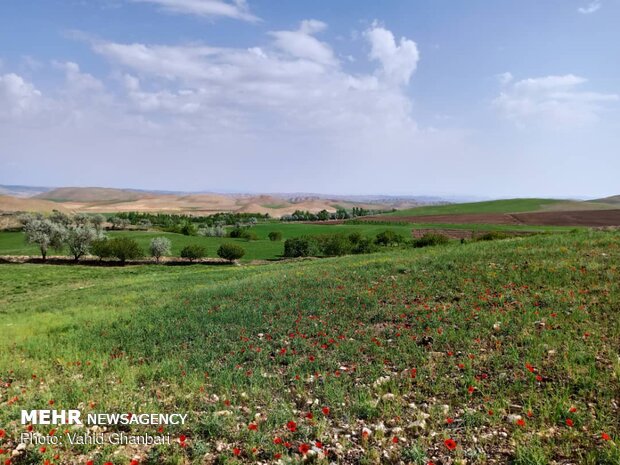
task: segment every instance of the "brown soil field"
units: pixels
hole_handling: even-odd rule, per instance
[[[426,228],[422,229],[413,229],[411,233],[413,239],[421,238],[425,234],[440,234],[453,239],[473,239],[484,233],[482,232],[476,232],[471,230],[461,229],[437,228]],[[531,232],[525,231],[502,231],[502,233],[512,236],[524,236],[532,234]]]
[[[497,213],[475,214],[432,215],[420,216],[370,216],[357,219],[365,221],[376,221],[422,223],[467,224],[527,225],[534,226],[620,226],[620,209],[610,209],[608,210],[555,211],[508,214]]]

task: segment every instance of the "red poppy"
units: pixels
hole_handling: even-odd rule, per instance
[[[524,425],[525,427],[525,420],[524,420],[521,418],[519,418],[516,422],[516,424],[523,427]]]
[[[295,432],[297,428],[297,426],[296,422],[292,421],[289,421],[287,424],[287,429],[292,432]]]
[[[454,419],[452,418],[446,418],[446,423],[450,424],[454,422]]]
[[[304,455],[310,450],[310,446],[308,444],[304,443],[302,443],[299,447],[298,449],[300,453]]]
[[[179,440],[181,442],[185,442],[187,438],[185,435],[180,435]]]
[[[473,386],[469,386],[468,388],[468,392],[471,394],[473,394],[474,390],[475,392],[475,387]]]
[[[316,447],[320,449],[324,448],[323,447],[323,445],[320,441],[316,441],[315,444]]]
[[[572,405],[569,409],[569,412],[574,413],[577,411],[577,408],[573,406]]]
[[[107,461],[109,462],[105,462],[104,465],[114,465],[113,462]]]
[[[283,441],[282,438],[278,437],[275,437],[273,441],[275,445],[276,444],[282,444]]]
[[[275,455],[274,453],[274,458],[277,460],[281,459],[282,455],[281,453],[276,453]]]
[[[447,439],[444,441],[444,445],[450,450],[452,450],[456,449],[457,445],[455,441],[454,440],[450,438],[451,439]]]
[[[257,424],[253,423],[251,423],[248,425],[248,429],[252,431],[256,431],[258,429]]]
[[[602,439],[606,441],[612,440],[611,439],[611,438],[607,433],[603,432],[601,435]]]
[[[305,417],[308,419],[313,419],[313,415],[312,412],[307,412],[309,413],[306,413]]]
[[[137,459],[132,459],[130,463],[130,465],[137,465],[139,464],[139,460]]]
[[[47,447],[43,446],[39,448],[39,450],[41,453],[45,453],[46,449],[46,448]]]
[[[33,430],[33,426],[34,425],[31,424],[27,425],[26,429],[28,432],[32,432]]]
[[[237,456],[239,456],[241,453],[241,449],[236,447],[234,448],[233,449],[233,454]]]
[[[399,441],[398,437],[394,436],[392,439],[392,443],[397,444]]]
[[[325,415],[329,415],[330,413],[330,408],[328,407],[323,407],[322,409],[322,413]]]
[[[574,426],[574,423],[572,419],[568,418],[566,420],[566,424],[569,428],[570,427]]]
[[[5,437],[6,433],[7,432],[3,429],[0,429],[0,438],[1,438]]]
[[[94,465],[94,461],[92,460],[88,460],[85,465]]]

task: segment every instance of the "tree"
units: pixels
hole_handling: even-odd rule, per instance
[[[43,261],[45,261],[49,249],[61,250],[67,233],[66,229],[62,224],[56,223],[48,219],[40,219],[32,217],[26,220],[24,227],[25,238],[28,243],[35,244],[39,247]]]
[[[143,257],[143,252],[139,245],[135,240],[128,237],[116,237],[109,240],[108,245],[110,253],[110,256],[114,257],[120,260],[122,265],[125,265],[127,259],[137,259]]]
[[[317,215],[318,220],[323,221],[324,221],[328,220],[330,216],[328,211],[326,210],[321,210]]]
[[[92,242],[98,238],[98,234],[95,228],[85,225],[79,225],[68,227],[65,241],[67,246],[75,261],[78,261],[80,257],[89,252]]]
[[[84,226],[89,224],[90,222],[90,216],[84,213],[77,213],[73,218],[73,222],[77,225]]]
[[[63,226],[66,227],[72,223],[72,221],[70,217],[66,214],[62,212],[57,210],[53,210],[53,211],[49,218],[52,222]]]
[[[218,248],[217,253],[218,256],[231,262],[231,263],[238,259],[242,258],[245,254],[245,250],[240,246],[236,244],[230,243],[224,243]]]
[[[269,237],[270,241],[281,241],[282,239],[282,233],[277,231],[273,231],[268,234],[268,239]]]
[[[105,218],[102,214],[98,214],[91,217],[91,221],[97,232],[100,232],[103,224],[105,222]]]
[[[170,254],[171,250],[171,241],[165,237],[156,237],[151,240],[150,244],[149,249],[151,256],[156,258],[157,262],[159,262],[161,257]]]
[[[330,235],[322,239],[321,244],[322,253],[327,256],[338,256],[345,255],[351,252],[352,245],[348,237],[342,234],[333,234],[335,235]]]
[[[202,258],[206,255],[206,251],[204,247],[197,244],[192,244],[184,247],[181,251],[181,257],[186,258],[193,262],[193,260]]]

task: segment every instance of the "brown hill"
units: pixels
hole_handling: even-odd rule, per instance
[[[69,210],[63,205],[52,201],[35,198],[21,198],[3,195],[0,195],[0,212],[38,212],[47,213],[56,210],[67,212]]]
[[[129,201],[138,199],[149,194],[136,191],[121,189],[93,187],[64,187],[55,189],[35,196],[36,198],[61,202],[73,201],[80,202],[96,202]]]

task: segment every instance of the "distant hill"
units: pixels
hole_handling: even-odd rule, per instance
[[[57,202],[111,202],[115,201],[120,202],[135,200],[142,198],[149,195],[148,193],[126,189],[105,188],[97,187],[65,187],[61,188],[56,188],[46,192],[37,195],[34,197],[41,199],[49,200]]]
[[[35,196],[51,190],[51,188],[47,187],[32,186],[12,185],[0,185],[0,195],[8,195],[8,196],[25,198]]]
[[[612,196],[604,198],[592,200],[591,202],[602,203],[613,205],[617,205],[620,204],[620,195],[614,195],[616,196]]]
[[[48,213],[54,210],[67,211],[68,209],[63,206],[51,201],[34,198],[24,198],[0,195],[0,212],[35,212]]]

